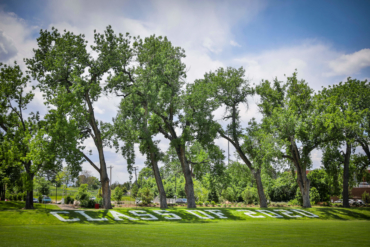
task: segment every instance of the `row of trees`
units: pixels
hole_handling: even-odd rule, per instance
[[[103,148],[114,146],[126,160],[131,174],[135,158],[134,145],[138,143],[140,152],[147,157],[146,164],[152,169],[159,195],[161,208],[166,208],[166,193],[158,165],[159,161],[180,163],[180,169],[185,181],[185,192],[189,208],[195,208],[194,176],[209,172],[211,184],[215,184],[225,166],[223,151],[214,143],[217,138],[225,139],[234,147],[244,169],[252,176],[257,188],[260,207],[268,207],[261,171],[275,165],[286,165],[296,172],[296,180],[302,196],[304,207],[310,207],[310,182],[305,173],[312,165],[310,153],[321,147],[327,160],[324,164],[333,176],[338,176],[338,164],[344,164],[343,181],[343,192],[344,206],[348,206],[349,163],[356,147],[361,147],[367,155],[358,157],[365,164],[369,165],[369,113],[370,87],[368,82],[350,79],[346,82],[326,88],[316,94],[304,80],[298,80],[296,71],[285,83],[276,80],[272,82],[265,80],[254,87],[244,78],[244,68],[222,68],[205,74],[203,78],[186,84],[186,67],[182,60],[185,56],[185,51],[179,47],[174,47],[167,38],[151,36],[144,39],[121,34],[116,35],[109,25],[103,34],[94,32],[94,43],[89,54],[84,34],[77,35],[67,31],[61,33],[53,27],[51,31],[41,30],[33,58],[24,59],[28,69],[25,77],[18,65],[11,66],[1,65],[0,125],[1,129],[1,184],[8,183],[21,173],[27,188],[26,208],[33,208],[33,177],[40,170],[60,170],[64,160],[70,172],[76,176],[81,169],[82,162],[87,161],[100,175],[104,208],[111,208],[109,181]],[[112,124],[97,120],[93,104],[104,94],[112,94],[122,99]],[[29,89],[31,77],[43,94],[48,111],[43,118],[37,113],[31,113],[27,118],[24,112],[34,95]],[[263,117],[259,123],[253,117],[246,127],[242,125],[241,107],[248,104],[249,96],[259,94],[258,108]],[[92,138],[99,157],[98,164],[94,163],[88,155],[83,142]],[[171,152],[164,155],[154,137],[159,134],[170,141]],[[222,121],[216,119],[213,113],[219,109],[225,109]]]

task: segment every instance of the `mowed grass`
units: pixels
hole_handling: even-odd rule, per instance
[[[171,208],[167,210],[183,218],[177,221],[167,220],[162,216],[154,213],[159,208],[150,208],[112,209],[115,211],[138,218],[128,212],[132,210],[142,210],[156,216],[161,221],[147,221],[143,220],[131,221],[124,219],[116,222],[108,210],[83,210],[90,216],[94,218],[106,217],[109,221],[103,222],[89,222],[81,215],[73,211],[62,216],[66,218],[80,218],[79,222],[61,222],[49,212],[59,210],[47,204],[50,208],[40,208],[33,210],[23,210],[5,202],[0,202],[0,246],[77,246],[81,245],[92,246],[241,246],[370,246],[369,232],[370,226],[370,208],[355,208],[351,209],[318,207],[304,210],[317,214],[319,218],[302,217],[297,219],[286,217],[279,219],[267,217],[263,218],[252,218],[239,211],[239,208],[196,208],[204,212],[208,209],[216,209],[221,211],[228,219],[204,220],[186,212],[187,208]],[[259,208],[247,208],[253,211]],[[268,208],[272,210],[277,208]]]

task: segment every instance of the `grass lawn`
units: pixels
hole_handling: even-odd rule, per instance
[[[18,202],[0,202],[0,246],[72,246],[76,245],[97,246],[216,246],[344,246],[370,246],[369,232],[370,226],[370,208],[355,208],[351,209],[320,207],[304,210],[318,215],[320,218],[310,218],[306,217],[294,218],[284,217],[279,219],[270,217],[260,218],[252,218],[238,211],[241,208],[196,208],[200,210],[215,209],[220,210],[227,219],[220,219],[216,217],[212,220],[199,218],[186,212],[187,208],[171,208],[166,210],[181,217],[181,220],[172,221],[154,213],[159,208],[152,208],[112,209],[115,211],[138,218],[137,216],[130,215],[129,210],[142,210],[156,216],[160,221],[147,221],[143,220],[131,221],[124,218],[120,221],[115,221],[108,210],[83,210],[90,216],[94,218],[108,218],[106,222],[89,222],[81,215],[73,211],[62,216],[66,218],[80,218],[79,222],[62,222],[52,215],[49,211],[58,211],[54,205],[47,205],[47,209],[41,208],[33,210],[21,210]],[[256,212],[257,208],[246,208]],[[293,208],[285,208],[289,211]],[[272,210],[278,208],[268,208]]]

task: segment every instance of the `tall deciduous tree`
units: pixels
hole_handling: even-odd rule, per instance
[[[140,97],[140,103],[142,107],[142,114],[147,114],[147,127],[151,134],[160,133],[170,141],[170,145],[174,147],[180,161],[185,180],[185,188],[189,208],[196,208],[195,201],[193,183],[189,163],[186,157],[186,143],[203,136],[207,131],[207,116],[211,114],[212,108],[208,107],[206,98],[200,97],[194,95],[190,84],[184,91],[185,65],[181,60],[185,56],[184,50],[179,47],[173,47],[170,41],[165,38],[152,36],[143,40],[136,37],[132,47],[126,48],[125,52],[121,52],[123,61],[120,66],[115,67],[115,75],[111,78],[109,87],[113,88],[120,95],[126,96],[130,94],[135,94]],[[136,67],[129,67],[129,61],[136,61]]]
[[[362,146],[365,152],[368,145],[367,142],[366,122],[368,115],[368,105],[364,104],[370,96],[369,86],[366,80],[362,82],[355,79],[348,78],[346,82],[324,88],[318,96],[318,108],[321,108],[323,113],[320,117],[324,119],[327,132],[336,137],[336,141],[335,146],[340,147],[345,147],[340,152],[343,158],[343,189],[342,193],[343,197],[343,207],[350,207],[349,202],[350,160],[351,162],[351,155],[353,154],[358,142]],[[333,145],[333,143],[329,143],[328,145]]]
[[[41,120],[38,113],[31,113],[28,118],[24,112],[35,95],[31,92],[27,92],[26,88],[29,81],[29,77],[24,75],[18,65],[8,66],[0,64],[1,69],[0,76],[1,85],[0,92],[0,117],[1,139],[1,155],[0,159],[3,165],[8,168],[17,166],[24,171],[24,186],[27,192],[26,203],[25,209],[33,209],[33,179],[36,173],[41,169],[57,169],[61,167],[61,158],[57,151],[58,149],[55,143],[55,139],[51,138],[47,133],[47,121]]]
[[[282,149],[284,150],[281,156],[293,163],[297,174],[297,181],[303,200],[303,207],[311,207],[309,196],[310,186],[310,182],[306,176],[306,172],[312,165],[310,154],[314,149],[320,147],[320,145],[328,140],[329,135],[325,133],[322,120],[316,117],[318,116],[313,99],[313,91],[304,80],[298,80],[296,71],[292,76],[287,78],[287,83],[283,84],[276,79],[273,84],[266,80],[256,87],[256,91],[261,97],[260,105],[258,104],[260,111],[263,115],[263,123],[273,132],[276,137],[282,141]]]
[[[102,133],[101,128],[104,123],[98,121],[95,116],[94,103],[100,98],[102,91],[101,82],[110,69],[114,67],[118,60],[116,52],[116,47],[120,45],[118,40],[113,38],[113,31],[109,25],[103,35],[95,33],[94,37],[95,43],[91,47],[96,56],[95,60],[89,53],[86,48],[87,42],[82,34],[78,35],[65,31],[61,34],[57,29],[52,28],[53,31],[41,30],[38,40],[38,48],[34,50],[34,57],[30,59],[25,59],[32,76],[40,82],[38,86],[43,93],[47,105],[51,105],[57,108],[53,113],[52,117],[56,119],[56,124],[64,119],[68,119],[68,123],[78,127],[79,131],[72,143],[58,143],[68,149],[73,149],[79,152],[77,159],[82,157],[95,169],[99,172],[102,186],[104,204],[104,208],[108,209],[111,208],[111,199],[109,185],[109,181],[104,153],[104,148],[106,139],[104,133]],[[98,153],[99,159],[99,165],[96,165],[83,151],[82,142],[88,138],[92,138]]]
[[[266,153],[260,149],[263,144],[263,137],[262,129],[258,128],[255,122],[252,123],[252,128],[247,128],[247,131],[244,130],[241,123],[240,107],[244,104],[248,107],[248,96],[254,95],[254,89],[250,87],[249,82],[243,78],[245,71],[243,68],[236,69],[232,68],[225,69],[221,68],[214,73],[206,74],[204,82],[212,82],[211,86],[214,90],[213,96],[220,107],[223,106],[226,108],[223,119],[229,121],[228,125],[225,128],[218,124],[214,120],[214,125],[217,126],[217,131],[220,136],[231,143],[234,147],[239,156],[250,170],[256,180],[260,206],[263,207],[267,207],[267,200],[263,188],[261,177],[261,169],[266,160]]]

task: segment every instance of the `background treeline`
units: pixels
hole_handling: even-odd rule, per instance
[[[136,183],[130,189],[148,200],[155,195],[159,195],[161,208],[167,208],[166,197],[186,197],[188,208],[194,208],[199,201],[243,201],[267,207],[269,200],[295,200],[306,208],[319,201],[327,201],[330,195],[342,195],[344,206],[348,207],[349,190],[354,183],[368,177],[367,170],[370,159],[369,143],[370,121],[370,83],[366,80],[362,81],[350,78],[346,81],[315,92],[304,79],[299,80],[296,71],[283,82],[276,79],[272,81],[264,80],[254,86],[245,77],[245,69],[226,67],[205,73],[203,78],[186,83],[186,66],[182,61],[185,56],[185,50],[175,46],[165,37],[150,36],[146,38],[132,37],[128,34],[116,34],[109,25],[103,34],[94,32],[94,43],[88,48],[84,35],[55,29],[40,31],[33,57],[24,59],[27,69],[25,75],[18,65],[1,65],[0,124],[0,198],[5,198],[7,190],[10,194],[26,192],[26,209],[32,209],[36,177],[47,177],[51,174],[59,174],[65,164],[70,178],[77,178],[83,162],[88,162],[99,174],[99,178],[80,177],[81,199],[84,190],[99,183],[101,202],[106,209],[111,208],[111,190],[104,153],[104,149],[114,147],[126,159],[128,171],[132,174],[135,161],[135,144],[146,158],[147,169],[142,170]],[[97,120],[94,104],[104,95],[113,95],[121,99],[116,116],[111,123]],[[34,97],[35,86],[41,91],[48,111],[43,117],[37,112],[26,113],[27,107]],[[236,160],[225,163],[225,154],[216,144],[217,139],[226,141],[234,147]],[[319,149],[323,150],[322,169],[306,174],[312,168],[311,152]],[[240,110],[247,108],[253,95],[258,95],[257,104],[261,120],[257,121],[254,116]],[[91,140],[98,155],[98,162],[93,162],[85,145],[85,140]],[[170,142],[168,150],[160,150],[157,136],[161,136]],[[215,111],[223,111],[223,116],[215,116]],[[122,193],[117,189],[117,196]]]

